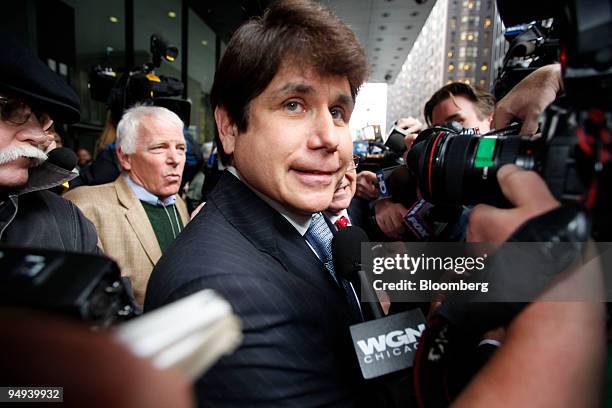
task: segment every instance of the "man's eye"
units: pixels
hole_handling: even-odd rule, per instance
[[[288,112],[295,113],[303,112],[305,110],[303,106],[300,102],[294,101],[290,101],[285,104],[285,108]]]
[[[340,120],[344,121],[344,118],[343,111],[339,109],[331,109],[330,112],[334,120]]]

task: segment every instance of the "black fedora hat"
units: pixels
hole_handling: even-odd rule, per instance
[[[0,54],[0,90],[8,93],[12,96],[20,97],[33,107],[48,113],[53,120],[65,123],[77,123],[80,119],[80,105],[78,96],[70,86],[35,55],[31,50],[27,48],[10,33],[0,33],[4,45],[3,50]]]

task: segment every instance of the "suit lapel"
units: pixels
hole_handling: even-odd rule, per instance
[[[154,231],[143,207],[138,199],[131,190],[121,174],[115,183],[118,201],[126,210],[125,215],[131,228],[144,249],[148,257],[155,265],[161,256],[161,250]]]
[[[329,289],[337,291],[338,287],[324,266],[307,244],[305,240],[285,218],[260,198],[237,178],[226,171],[222,176],[210,199],[216,205],[227,220],[236,228],[258,249],[269,254],[279,261],[288,272],[321,289]]]

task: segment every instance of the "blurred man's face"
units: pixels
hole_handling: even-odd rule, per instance
[[[472,101],[465,97],[460,95],[456,95],[448,98],[437,104],[432,111],[432,125],[441,125],[450,121],[455,121],[459,123],[465,128],[478,128],[481,134],[489,132],[491,128],[492,115],[486,117],[480,114],[477,107]]]
[[[338,213],[343,210],[349,207],[356,191],[357,174],[355,165],[350,165],[339,185],[336,189],[333,196],[332,201],[328,207],[327,211],[334,213]]]
[[[287,65],[283,65],[265,90],[249,103],[248,129],[243,133],[238,134],[237,129],[219,131],[225,152],[233,155],[232,162],[248,184],[263,194],[288,208],[301,213],[311,213],[324,210],[329,206],[337,186],[344,174],[352,155],[352,144],[348,124],[353,108],[349,84],[345,77],[331,76],[321,76],[309,69]],[[219,126],[225,113],[220,109],[217,120]]]
[[[23,185],[28,182],[28,169],[39,164],[46,159],[46,155],[42,152],[41,146],[48,142],[48,137],[43,130],[50,126],[52,122],[46,115],[34,114],[26,104],[12,100],[0,94],[0,109],[1,113],[0,120],[0,187],[6,187],[11,188]]]
[[[138,128],[138,136],[136,152],[126,156],[119,148],[117,152],[122,168],[127,172],[132,180],[162,200],[177,193],[180,186],[185,160],[186,143],[181,128],[172,123],[161,120],[153,116],[142,118]]]
[[[83,148],[79,148],[77,152],[79,166],[84,166],[91,162],[92,158],[92,157],[88,150],[87,150]]]

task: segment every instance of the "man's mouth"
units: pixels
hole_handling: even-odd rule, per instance
[[[292,168],[291,171],[295,172],[295,173],[302,183],[309,185],[328,185],[336,180],[334,178],[337,171],[324,171],[311,169],[301,168]]]
[[[170,181],[176,181],[180,180],[181,176],[182,175],[176,174],[168,174],[163,177]]]

